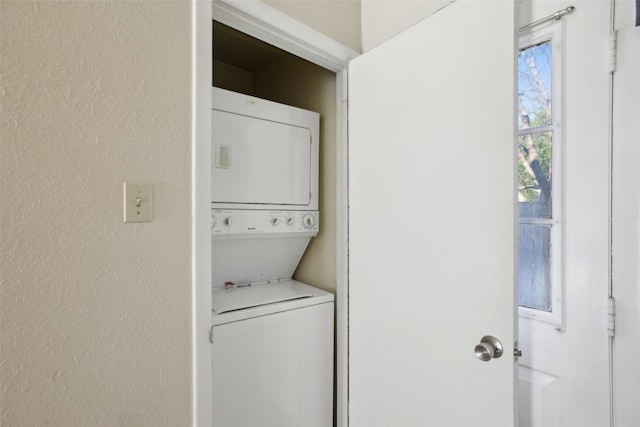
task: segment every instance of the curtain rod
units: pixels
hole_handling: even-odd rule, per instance
[[[574,12],[576,8],[574,6],[570,6],[565,9],[556,12],[551,15],[529,24],[524,26],[519,29],[519,31],[523,31],[533,27],[549,21],[554,20],[558,21],[564,16],[570,14]]]

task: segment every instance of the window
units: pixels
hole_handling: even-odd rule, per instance
[[[521,37],[518,58],[518,135],[517,142],[518,164],[519,239],[519,297],[520,315],[547,321],[559,325],[563,322],[562,216],[562,118],[562,41],[561,22],[552,26],[531,32]]]

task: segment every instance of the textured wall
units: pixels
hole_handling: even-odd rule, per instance
[[[191,384],[190,155],[191,27],[189,2],[55,2],[1,1],[0,6],[2,96],[1,103],[1,290],[0,294],[1,360],[0,424],[4,426],[183,426],[191,423]],[[154,222],[140,224],[122,223],[122,182],[127,181],[154,182]]]

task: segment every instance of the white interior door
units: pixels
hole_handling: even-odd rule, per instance
[[[410,29],[354,60],[349,69],[349,422],[351,426],[514,426],[515,256],[515,229],[516,209],[514,160],[515,6],[513,1],[478,2],[458,0]],[[476,357],[475,348],[485,334],[497,337],[504,346],[504,356],[484,362]]]
[[[550,262],[555,266],[557,291],[548,313],[538,310],[521,309],[519,340],[523,355],[519,362],[520,427],[600,427],[609,425],[609,356],[607,326],[607,303],[609,276],[608,194],[609,190],[608,101],[609,86],[608,71],[609,26],[610,0],[568,2],[531,0],[520,4],[520,27],[571,5],[576,7],[576,11],[561,22],[537,27],[533,32],[522,37],[542,36],[553,31],[552,52],[550,67],[561,75],[549,82],[548,90],[553,93],[554,139],[561,161],[554,170],[553,185],[560,186],[562,197],[555,198],[553,204],[561,207],[562,214],[554,226],[562,226],[561,250],[555,250]]]

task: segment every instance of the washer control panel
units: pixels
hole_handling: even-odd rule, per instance
[[[315,235],[319,229],[319,211],[269,211],[247,210],[235,210],[213,209],[211,215],[211,225],[212,235],[249,234],[268,234],[291,233],[311,233]]]

